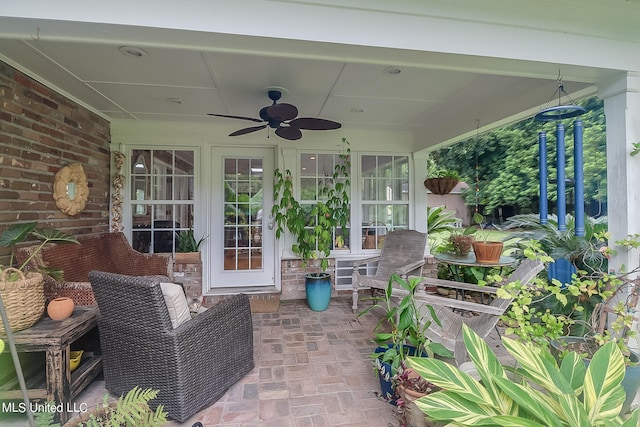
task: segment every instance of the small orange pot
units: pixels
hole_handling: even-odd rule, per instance
[[[73,300],[67,297],[59,297],[51,301],[47,307],[47,313],[49,317],[53,320],[62,320],[68,318],[73,312],[75,304],[74,304]]]

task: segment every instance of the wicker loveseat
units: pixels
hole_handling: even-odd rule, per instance
[[[151,402],[152,406],[162,404],[172,419],[183,422],[197,412],[218,400],[229,388],[254,368],[252,317],[248,297],[242,294],[228,298],[174,328],[161,287],[167,278],[156,276],[136,277],[100,272],[91,272],[89,276],[94,289],[100,313],[98,323],[103,359],[105,386],[113,395],[118,396],[136,387],[159,389],[158,397]]]
[[[72,298],[77,305],[95,305],[96,301],[88,277],[90,271],[96,270],[133,276],[158,275],[173,277],[173,260],[169,254],[143,254],[134,250],[127,241],[123,233],[117,232],[82,236],[78,237],[80,245],[70,244],[50,245],[40,252],[31,262],[33,269],[38,265],[64,270],[64,282],[57,282],[47,276],[45,280],[45,296],[48,301],[55,298],[64,296]],[[18,249],[16,255],[19,262],[24,262],[33,252],[36,246],[31,246]]]

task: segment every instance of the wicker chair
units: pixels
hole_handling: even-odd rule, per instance
[[[136,386],[160,390],[158,396],[151,404],[156,405],[162,404],[172,419],[183,422],[198,411],[218,400],[225,391],[253,369],[253,332],[249,301],[247,295],[237,295],[227,299],[174,329],[161,291],[160,282],[166,282],[168,278],[160,276],[142,276],[137,277],[93,271],[89,276],[100,312],[98,324],[103,357],[103,366],[106,389],[119,396]]]
[[[358,297],[360,289],[378,289],[383,290],[387,287],[392,274],[396,273],[405,279],[408,275],[421,275],[423,266],[425,262],[424,255],[427,239],[427,235],[414,230],[395,230],[386,235],[380,255],[356,261],[353,266],[352,282],[353,292],[353,303],[352,308],[355,313],[358,309]],[[375,274],[371,275],[361,274],[361,270],[366,264],[378,262]]]
[[[36,270],[41,266],[56,268],[64,270],[64,281],[57,282],[46,275],[44,284],[45,296],[48,301],[58,297],[68,297],[74,300],[76,305],[95,305],[96,303],[88,277],[89,272],[95,270],[135,276],[154,275],[173,276],[173,259],[171,254],[144,254],[136,251],[131,247],[123,233],[119,232],[110,233],[106,232],[92,235],[83,235],[78,237],[79,245],[69,244],[52,244],[47,246],[30,261],[30,268]],[[22,247],[16,251],[16,258],[21,263],[27,260],[38,246]]]
[[[454,353],[455,363],[459,365],[466,360],[466,350],[463,340],[462,325],[466,324],[482,338],[486,338],[496,326],[500,316],[511,306],[512,299],[493,298],[489,304],[484,304],[468,301],[463,301],[425,293],[424,288],[415,293],[417,300],[432,306],[442,326],[432,322],[425,334],[432,342],[440,343]],[[422,278],[421,284],[428,286],[434,286],[453,289],[466,292],[478,292],[491,295],[495,295],[497,288],[488,286],[480,286],[472,284],[431,278]],[[523,285],[529,284],[544,267],[543,262],[526,259],[522,261],[516,270],[506,279],[506,283],[518,281]],[[394,289],[393,295],[400,298],[406,295],[407,291]],[[466,311],[474,312],[478,315],[469,317],[462,314]],[[423,306],[423,314],[430,315]]]

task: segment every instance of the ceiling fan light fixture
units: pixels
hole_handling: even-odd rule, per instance
[[[149,54],[149,53],[143,49],[133,46],[121,46],[117,49],[124,55],[131,57],[138,58],[142,57],[150,55]]]
[[[296,106],[286,103],[278,103],[282,95],[282,92],[288,92],[286,89],[277,87],[266,87],[268,97],[272,101],[271,105],[263,107],[259,110],[259,118],[223,114],[207,113],[211,116],[244,120],[260,123],[260,125],[241,129],[233,132],[228,136],[238,136],[243,135],[264,129],[268,127],[274,129],[274,134],[283,139],[294,141],[302,138],[302,130],[329,130],[338,129],[342,126],[340,123],[325,119],[313,117],[298,117],[298,110]]]

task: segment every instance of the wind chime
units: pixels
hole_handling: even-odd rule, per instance
[[[574,102],[565,91],[561,76],[558,76],[558,87],[554,95],[558,93],[558,106],[543,109],[533,117],[535,121],[546,122],[556,121],[556,151],[557,189],[557,205],[558,231],[566,231],[566,189],[565,166],[565,127],[561,120],[577,117],[585,113],[585,109]],[[574,152],[574,176],[575,236],[585,236],[584,217],[583,127],[582,119],[578,119],[573,122]],[[547,133],[543,130],[538,133],[540,162],[539,169],[540,193],[539,204],[540,224],[548,224],[547,174]],[[561,100],[563,93],[571,104],[562,105]]]
[[[479,185],[479,167],[478,154],[479,138],[479,134],[480,120],[476,118],[476,129],[475,152],[475,213],[479,213],[480,190]]]

